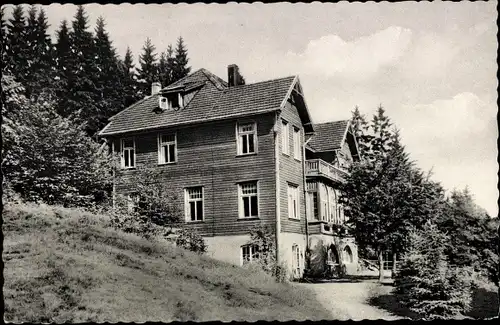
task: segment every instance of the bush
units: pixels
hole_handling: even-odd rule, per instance
[[[469,269],[449,265],[444,252],[446,242],[450,239],[438,230],[436,226],[429,223],[422,230],[411,232],[410,237],[410,248],[403,258],[400,271],[397,276],[395,283],[403,304],[423,318],[430,319],[447,319],[463,315],[470,308],[471,298],[471,274]]]
[[[10,98],[6,98],[6,104],[10,108],[4,112],[8,115],[7,123],[1,127],[4,140],[2,147],[3,160],[2,167],[5,177],[12,189],[20,195],[25,201],[39,201],[49,204],[60,204],[66,206],[87,206],[106,197],[111,185],[111,160],[104,148],[87,136],[82,126],[76,125],[70,119],[61,117],[56,113],[55,104],[51,99],[40,96],[37,101],[22,99],[16,99],[13,94]]]
[[[177,232],[178,236],[176,239],[176,245],[185,249],[198,253],[202,254],[207,252],[207,246],[202,236],[198,234],[195,230],[187,229],[182,229]]]
[[[124,180],[126,186],[130,191],[130,198],[134,202],[124,202],[128,205],[132,204],[134,213],[141,216],[146,221],[159,226],[166,226],[178,223],[181,218],[180,202],[175,192],[168,185],[160,174],[161,172],[153,168],[137,170],[131,177]]]

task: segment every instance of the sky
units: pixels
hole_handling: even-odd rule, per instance
[[[158,52],[163,51],[180,36],[184,38],[193,71],[203,67],[226,80],[228,64],[237,64],[248,83],[292,75],[299,75],[311,117],[315,123],[349,118],[355,106],[370,119],[379,105],[383,106],[394,124],[400,128],[402,140],[411,156],[424,171],[432,170],[434,179],[440,181],[448,190],[469,187],[477,202],[492,215],[498,215],[497,164],[497,65],[496,60],[497,46],[497,1],[479,2],[448,2],[351,3],[343,1],[338,3],[309,3],[239,4],[232,2],[225,4],[131,4],[109,5],[89,4],[84,6],[93,29],[98,16],[104,16],[107,29],[119,53],[123,56],[128,45],[137,59],[146,38],[150,37]],[[72,20],[77,6],[69,4],[43,5],[51,25],[49,31],[53,34],[63,19]]]

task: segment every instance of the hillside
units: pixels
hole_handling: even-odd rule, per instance
[[[94,215],[81,210],[30,204],[4,205],[3,218],[4,250],[4,281],[5,320],[11,322],[81,322],[85,321],[106,322],[128,322],[190,320],[204,321],[215,320],[231,321],[328,319],[332,317],[316,300],[313,293],[304,288],[289,284],[278,284],[270,277],[259,271],[246,269],[217,261],[161,242],[151,241],[110,228],[107,217]]]

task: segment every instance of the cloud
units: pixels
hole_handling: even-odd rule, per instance
[[[314,74],[327,77],[366,78],[372,76],[383,67],[393,64],[404,54],[410,43],[412,35],[411,30],[396,26],[392,26],[384,30],[380,31],[373,34],[355,39],[351,41],[346,41],[334,34],[324,36],[318,39],[310,41],[307,45],[303,53],[288,52],[285,57],[286,62],[301,74]]]
[[[413,159],[417,160],[419,166],[425,170],[433,169],[435,179],[442,181],[444,186],[449,189],[456,187],[463,188],[468,185],[477,198],[478,203],[488,210],[492,215],[497,213],[497,201],[498,195],[496,174],[498,170],[496,141],[498,137],[496,118],[497,108],[495,103],[484,100],[472,92],[464,92],[447,99],[439,99],[427,104],[411,105],[403,106],[401,111],[393,116],[393,121],[401,130],[402,139]]]

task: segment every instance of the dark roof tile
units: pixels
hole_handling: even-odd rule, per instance
[[[107,135],[186,124],[207,120],[228,118],[234,116],[256,114],[279,109],[294,81],[294,76],[267,81],[233,87],[228,87],[223,80],[204,69],[201,69],[161,90],[164,91],[184,85],[187,89],[199,83],[205,83],[202,87],[195,90],[195,94],[191,101],[183,108],[177,111],[173,110],[158,113],[154,111],[158,106],[158,95],[150,96],[137,102],[111,118],[109,124],[101,131],[100,135]]]
[[[327,151],[332,151],[341,148],[343,139],[347,129],[350,120],[342,120],[338,121],[316,124],[313,125],[315,132],[308,144],[313,150],[322,152]]]

